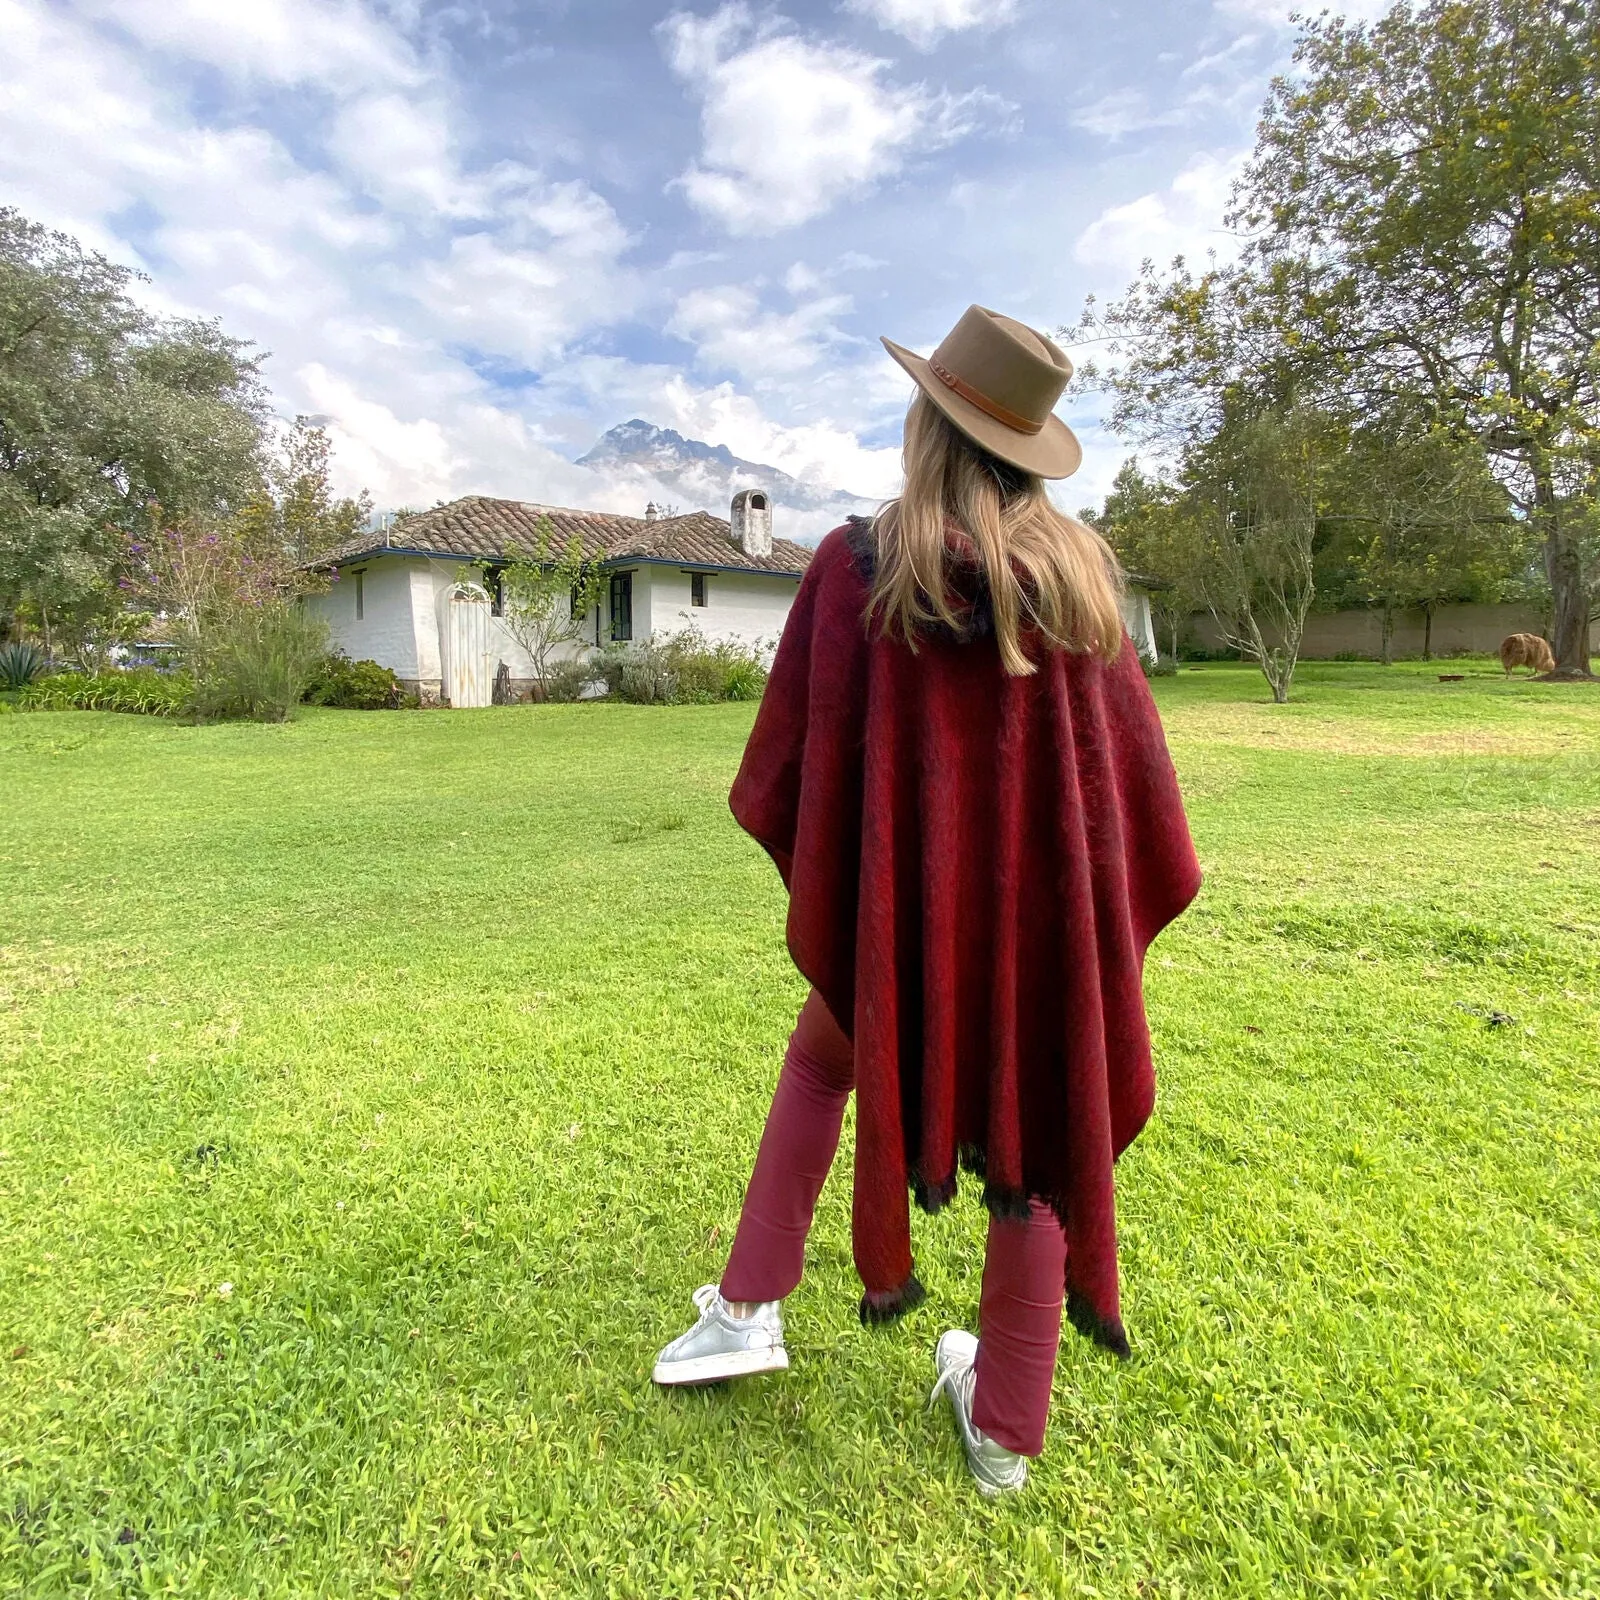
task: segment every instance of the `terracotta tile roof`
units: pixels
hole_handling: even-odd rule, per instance
[[[749,556],[733,541],[729,522],[702,511],[652,520],[472,495],[410,517],[381,534],[363,533],[334,551],[320,564],[338,565],[393,549],[450,557],[493,560],[509,556],[517,549],[536,546],[539,520],[548,518],[562,544],[576,534],[586,555],[608,561],[630,558],[797,576],[804,572],[815,552],[790,541],[775,538],[770,556]]]

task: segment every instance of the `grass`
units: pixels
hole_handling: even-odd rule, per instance
[[[1148,988],[1163,1092],[1155,1121],[1119,1170],[1129,1364],[1067,1339],[1046,1449],[1026,1496],[990,1506],[972,1492],[945,1412],[924,1409],[937,1330],[975,1317],[983,1219],[972,1195],[915,1229],[930,1304],[893,1332],[858,1326],[848,1238],[848,1154],[823,1199],[806,1280],[787,1308],[792,1372],[708,1393],[654,1393],[648,1364],[722,1263],[800,986],[784,955],[778,879],[726,816],[725,795],[754,708],[537,707],[450,714],[309,713],[296,725],[195,727],[89,712],[0,718],[0,904],[0,1593],[40,1595],[1193,1596],[1593,1595],[1600,1591],[1600,695],[1449,665],[1469,679],[1443,686],[1422,668],[1306,667],[1286,708],[1246,669],[1215,665],[1156,682],[1209,880],[1199,905],[1152,952]]]

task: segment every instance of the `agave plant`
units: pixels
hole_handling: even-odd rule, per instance
[[[0,688],[11,690],[22,690],[45,672],[48,663],[44,652],[35,645],[25,641],[11,641],[0,646]]]

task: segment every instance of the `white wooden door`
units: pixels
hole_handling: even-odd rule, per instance
[[[476,584],[458,583],[449,591],[443,622],[441,645],[444,661],[445,697],[453,708],[487,707],[491,704],[494,663],[489,658],[489,627],[490,603],[488,594]]]

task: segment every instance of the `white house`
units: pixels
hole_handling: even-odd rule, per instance
[[[503,626],[495,596],[494,567],[537,545],[540,522],[547,518],[560,545],[577,536],[586,557],[599,562],[606,576],[605,596],[585,617],[581,643],[568,648],[570,654],[608,643],[657,639],[694,625],[709,639],[767,646],[777,641],[813,550],[772,536],[770,502],[764,491],[747,489],[734,494],[728,522],[704,512],[636,517],[472,496],[406,519],[396,528],[361,535],[326,560],[334,579],[326,592],[309,598],[306,605],[328,622],[334,644],[351,657],[385,664],[425,704],[488,705],[497,668],[503,661],[517,690],[530,686],[533,665]],[[1135,580],[1123,600],[1124,619],[1140,652],[1154,657],[1155,646],[1145,581]]]
[[[567,654],[613,642],[655,640],[694,624],[709,639],[768,646],[779,636],[813,550],[771,536],[771,502],[762,490],[742,490],[733,497],[729,522],[705,513],[635,517],[473,496],[407,518],[395,529],[361,535],[328,560],[335,581],[307,604],[328,622],[335,645],[354,659],[371,659],[389,667],[422,702],[463,706],[488,705],[496,669],[503,660],[516,687],[527,688],[533,666],[503,626],[494,594],[494,566],[538,545],[540,520],[548,519],[561,546],[576,534],[586,556],[599,562],[606,576],[604,599],[586,616],[581,644]]]

